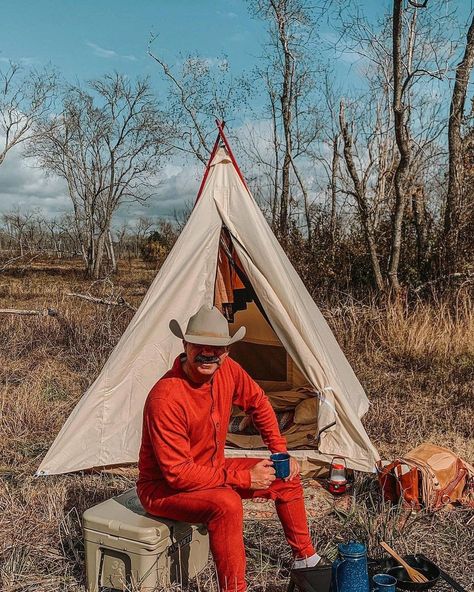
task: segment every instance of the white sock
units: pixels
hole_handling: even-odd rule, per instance
[[[311,556],[306,558],[300,559],[295,559],[293,567],[293,569],[308,568],[314,567],[318,564],[321,559],[321,556],[317,553],[315,553]]]

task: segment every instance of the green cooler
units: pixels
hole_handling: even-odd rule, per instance
[[[209,543],[206,527],[199,525],[194,525],[151,516],[145,512],[137,496],[135,488],[84,511],[83,524],[88,592],[98,592],[102,589],[130,590],[148,592],[165,588],[175,582],[186,584],[188,580],[202,571],[207,564],[209,553]]]

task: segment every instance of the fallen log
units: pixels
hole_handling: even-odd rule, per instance
[[[0,309],[0,314],[11,314],[27,316],[46,316],[57,317],[59,312],[55,309],[47,308],[43,308],[45,309],[35,310],[11,309]]]

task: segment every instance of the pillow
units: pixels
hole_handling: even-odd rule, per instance
[[[258,435],[260,433],[254,425],[252,419],[249,415],[240,415],[235,417],[231,417],[229,424],[228,432],[234,434],[249,435]],[[280,431],[283,432],[291,426],[293,422],[293,413],[290,411],[285,411],[283,412],[276,412],[276,416]]]
[[[318,403],[318,398],[313,396],[302,401],[296,406],[293,420],[295,424],[305,425],[317,423]]]

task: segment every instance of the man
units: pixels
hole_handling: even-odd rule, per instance
[[[170,321],[170,328],[174,335],[183,340],[184,354],[176,359],[171,369],[153,387],[145,404],[137,490],[143,506],[149,514],[181,521],[206,524],[219,581],[221,592],[242,592],[246,591],[242,498],[262,498],[273,499],[288,542],[295,556],[295,568],[313,568],[321,559],[313,547],[308,530],[298,462],[290,458],[290,476],[285,480],[277,479],[270,459],[224,458],[225,442],[232,406],[236,405],[249,414],[271,453],[286,452],[286,442],[280,433],[275,414],[264,392],[236,362],[229,358],[228,346],[243,338],[246,332],[244,326],[231,338],[226,320],[216,307],[203,306],[190,320],[184,334],[176,320]]]

